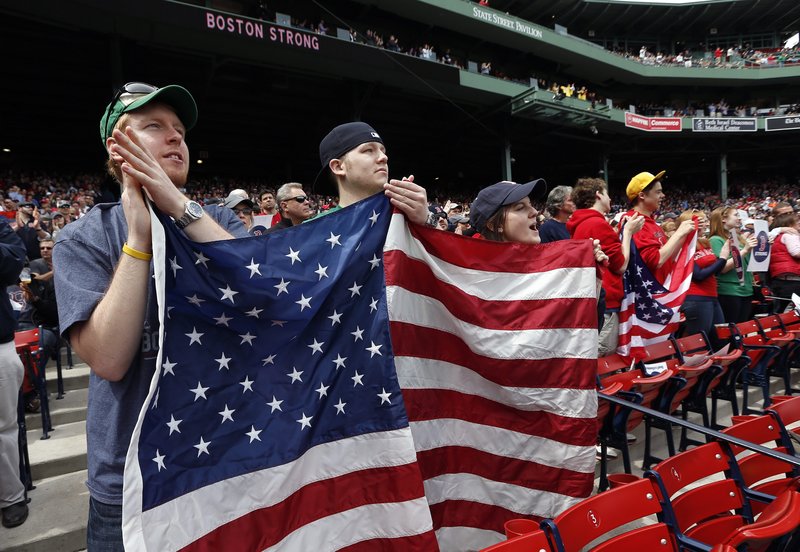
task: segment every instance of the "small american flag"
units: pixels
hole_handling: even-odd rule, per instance
[[[646,357],[645,349],[648,345],[666,340],[677,328],[680,322],[679,306],[683,303],[691,283],[697,235],[695,229],[687,237],[681,250],[677,252],[672,268],[663,285],[659,283],[642,260],[635,243],[631,240],[630,262],[623,276],[623,297],[621,302],[619,336],[617,352],[622,356],[638,360]]]
[[[320,220],[272,234],[222,242],[197,244],[180,235],[171,222],[154,223],[155,272],[162,331],[158,367],[128,451],[125,473],[123,531],[126,550],[324,551],[335,550],[435,550],[437,546],[408,422],[392,359],[384,281],[382,249],[392,211],[387,200],[380,194]]]
[[[597,401],[595,387],[597,347],[596,268],[589,240],[530,246],[475,240],[407,223],[401,215],[394,215],[385,248],[387,292],[396,367],[408,414],[439,546],[445,551],[477,550],[503,540],[503,522],[520,517],[535,519],[555,516],[591,493],[595,469],[596,415]]]

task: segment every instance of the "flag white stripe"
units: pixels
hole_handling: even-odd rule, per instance
[[[498,543],[506,539],[504,534],[494,531],[471,527],[443,527],[437,530],[435,534],[440,548],[440,552],[477,552],[483,549]],[[542,552],[533,550],[530,552]]]
[[[409,427],[396,430],[366,434],[321,444],[311,448],[301,457],[286,464],[234,477],[212,484],[176,498],[164,504],[141,513],[142,525],[149,530],[141,536],[141,547],[132,548],[126,541],[126,550],[178,550],[229,521],[236,519],[256,509],[271,506],[281,502],[299,489],[308,484],[366,469],[399,466],[416,462],[416,453],[410,446]],[[219,504],[219,498],[224,496],[228,502],[226,512],[213,516],[206,515],[209,505]],[[162,473],[168,479],[170,466],[168,456],[165,462],[168,469]],[[424,515],[430,515],[423,501]]]
[[[416,294],[398,286],[386,286],[390,320],[394,322],[404,322],[447,332],[459,336],[470,336],[464,342],[474,353],[491,358],[508,359],[595,358],[597,355],[597,328],[566,328],[523,330],[497,330],[483,328],[458,319],[438,300],[427,296]]]
[[[592,418],[596,416],[597,398],[595,389],[507,387],[495,383],[466,367],[440,360],[398,356],[395,361],[399,381],[402,389],[442,389],[481,396],[498,403],[527,411],[543,411],[567,417],[584,418]]]
[[[467,447],[498,456],[533,462],[551,467],[585,473],[594,473],[596,463],[594,446],[583,446],[566,444],[555,440],[531,435],[493,426],[484,425],[452,418],[442,418],[423,421],[411,422],[411,428],[415,447],[418,452],[451,446]]]
[[[332,552],[363,541],[380,538],[398,538],[421,534],[433,530],[426,500],[422,497],[411,501],[393,503],[371,504],[361,506],[323,518],[307,524],[286,536],[282,541],[268,548],[264,552]]]
[[[533,515],[543,517],[554,517],[583,499],[556,493],[495,481],[470,473],[445,474],[428,479],[424,481],[426,495],[431,505],[450,500],[459,500],[477,502],[482,504],[499,506],[522,515]]]
[[[456,285],[464,292],[479,299],[497,301],[538,300],[562,298],[596,298],[594,285],[596,278],[595,268],[566,268],[554,269],[539,273],[510,273],[476,270],[451,264],[429,253],[419,241],[411,235],[407,225],[393,220],[386,239],[384,251],[400,250],[410,257],[425,262],[438,280]],[[393,217],[404,217],[396,213]]]

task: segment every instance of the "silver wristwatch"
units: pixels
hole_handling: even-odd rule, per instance
[[[181,229],[198,220],[204,216],[205,212],[201,205],[195,201],[190,200],[185,203],[185,208],[183,216],[175,221],[176,226]]]

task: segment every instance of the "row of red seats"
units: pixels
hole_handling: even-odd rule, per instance
[[[800,470],[796,464],[753,452],[740,445],[726,442],[712,442],[672,456],[658,463],[641,478],[630,477],[631,482],[589,498],[570,508],[554,519],[544,521],[539,529],[488,548],[484,552],[540,551],[577,552],[581,550],[626,552],[691,550],[720,552],[800,549]],[[800,422],[800,398],[781,397],[764,416],[734,416],[734,425],[722,431],[729,436],[765,446],[777,452],[795,456],[791,435],[799,433],[800,429],[786,430],[787,426]],[[625,525],[636,523],[636,528],[626,530]]]
[[[761,413],[748,405],[748,391],[751,386],[760,386],[764,396],[764,408],[770,405],[769,390],[770,377],[781,377],[788,396],[797,390],[790,387],[789,371],[800,351],[800,317],[794,311],[778,315],[764,316],[736,325],[721,325],[716,328],[717,339],[729,341],[729,351],[715,354],[708,336],[703,333],[662,342],[648,347],[646,359],[632,366],[624,357],[614,355],[598,358],[599,391],[607,395],[613,395],[668,415],[679,415],[686,421],[689,412],[700,413],[704,427],[720,429],[717,419],[717,404],[720,399],[730,402],[733,414],[739,414],[736,386],[741,381],[743,388],[742,414]],[[598,406],[599,442],[601,449],[600,491],[608,489],[607,466],[607,448],[621,449],[625,473],[631,473],[631,462],[626,435],[645,422],[645,448],[643,466],[645,470],[662,459],[652,455],[652,429],[664,430],[670,457],[676,453],[671,423],[662,419],[646,416],[641,412],[601,400]],[[688,437],[687,429],[683,426],[678,450],[683,451],[690,445],[705,443]],[[654,374],[647,374],[647,366],[662,370]],[[706,400],[711,397],[711,411]]]

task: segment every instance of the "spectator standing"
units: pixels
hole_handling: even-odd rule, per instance
[[[705,236],[709,226],[709,221],[704,212],[697,210],[686,210],[677,219],[678,224],[697,217],[699,235],[695,253],[692,280],[684,302],[681,308],[686,317],[685,328],[685,335],[693,335],[704,331],[708,337],[714,339],[713,325],[725,323],[724,315],[718,301],[717,282],[716,275],[726,268],[733,266],[733,260],[730,256],[730,245],[727,240],[722,246],[718,257],[714,252],[709,241]]]
[[[784,229],[775,239],[772,246],[769,269],[771,291],[774,296],[790,299],[793,293],[800,295],[800,224],[797,214],[791,212],[777,215],[773,221],[772,229]],[[790,303],[785,300],[776,300],[776,312],[783,312]]]
[[[48,233],[41,227],[41,218],[38,210],[32,202],[25,201],[19,204],[16,217],[16,226],[15,230],[25,246],[27,254],[28,260],[31,260],[40,258],[39,245],[39,240],[50,237]]]
[[[656,175],[646,172],[639,173],[631,179],[626,189],[626,194],[633,207],[625,214],[631,218],[635,212],[645,216],[645,221],[642,230],[636,233],[633,238],[642,260],[659,282],[663,283],[671,270],[674,256],[684,245],[686,238],[694,228],[694,222],[686,221],[680,225],[672,236],[668,238],[654,219],[654,213],[659,210],[661,203],[665,196],[662,190],[661,178],[665,175],[665,171],[661,171]]]
[[[618,231],[611,227],[605,217],[611,210],[611,201],[605,181],[598,178],[586,178],[578,180],[572,192],[572,197],[577,208],[567,224],[567,228],[573,239],[587,239],[599,240],[601,249],[608,257],[609,261],[607,265],[602,267],[602,281],[605,292],[605,307],[600,319],[603,323],[598,337],[599,343],[598,356],[608,355],[616,352],[619,330],[619,314],[623,292],[622,276],[628,265],[630,257],[630,245],[633,235],[643,227],[645,218],[637,213],[625,220],[621,239]]]
[[[753,236],[745,238],[741,235],[737,235],[738,246],[740,247],[744,272],[742,281],[740,281],[733,262],[727,265],[716,275],[717,281],[718,301],[722,310],[725,322],[736,324],[751,319],[753,291],[753,278],[752,273],[746,269],[750,259],[750,252],[757,242]],[[741,221],[736,207],[720,207],[711,212],[710,245],[717,258],[722,256],[724,243],[732,241],[732,232],[736,232],[741,226]]]
[[[570,239],[570,233],[567,227],[567,223],[575,210],[576,206],[571,197],[573,189],[569,186],[558,186],[552,189],[547,197],[546,204],[546,208],[551,217],[542,224],[539,233],[542,243],[546,243],[566,239]]]
[[[0,296],[0,508],[2,512],[2,526],[9,528],[19,526],[27,520],[28,508],[25,498],[25,489],[20,478],[20,461],[18,445],[17,407],[20,387],[23,380],[23,366],[17,354],[14,342],[14,334],[16,322],[6,287],[15,284],[24,265],[26,254],[25,246],[19,236],[14,232],[5,218],[0,217],[0,288],[3,292]]]
[[[206,242],[248,236],[241,223],[230,210],[215,206],[206,211],[178,190],[186,185],[190,161],[185,136],[197,120],[197,106],[187,89],[174,85],[160,88],[144,83],[129,83],[118,90],[100,120],[100,137],[108,153],[107,170],[122,187],[121,203],[97,205],[83,217],[64,228],[54,249],[55,279],[62,335],[70,340],[74,350],[91,368],[86,426],[89,498],[88,550],[122,550],[122,485],[126,452],[139,412],[146,398],[156,366],[159,325],[153,273],[150,212],[145,202],[145,191],[160,211],[171,217],[191,241]]]

